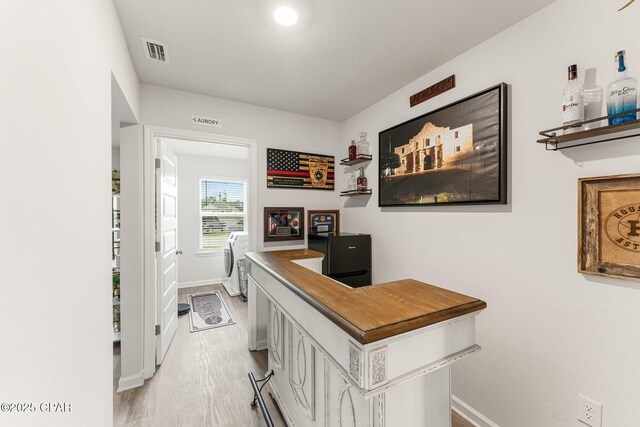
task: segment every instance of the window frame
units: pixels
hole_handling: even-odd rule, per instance
[[[242,177],[216,176],[208,175],[203,175],[198,177],[198,242],[197,255],[204,256],[214,254],[222,254],[224,250],[224,246],[217,248],[203,248],[203,236],[202,227],[203,215],[201,195],[202,181],[222,181],[238,183],[242,183],[244,196],[243,205],[243,211],[241,215],[234,212],[222,212],[219,214],[214,215],[216,216],[243,217],[243,231],[247,232],[248,211],[247,213],[248,191],[248,177]]]

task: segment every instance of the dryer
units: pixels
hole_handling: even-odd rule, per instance
[[[248,250],[249,243],[247,232],[231,232],[224,248],[224,266],[227,277],[223,281],[224,286],[230,296],[237,296],[241,294],[239,270],[238,268],[237,261],[245,258],[245,254]]]

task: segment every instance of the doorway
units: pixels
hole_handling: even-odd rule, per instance
[[[140,309],[129,310],[129,319],[123,319],[122,306],[135,301],[131,294],[137,288],[141,289],[143,281],[141,272],[142,250],[138,256],[137,246],[141,246],[142,238],[141,226],[142,218],[138,221],[136,217],[136,203],[142,196],[136,191],[137,183],[141,185],[142,170],[135,162],[134,152],[138,149],[142,151],[140,128],[137,124],[137,119],[126,99],[113,73],[111,79],[111,168],[105,172],[109,174],[111,183],[110,200],[111,214],[110,239],[111,247],[109,287],[111,291],[109,297],[105,302],[111,310],[110,326],[112,330],[113,351],[120,361],[121,351],[134,352],[137,344],[142,345],[136,338],[136,321],[131,321],[141,314]],[[114,370],[114,389],[142,383],[141,366],[137,372],[122,372],[119,365]],[[122,290],[129,293],[122,299]],[[127,173],[124,177],[122,171],[126,169]],[[123,214],[129,215],[124,221]],[[139,172],[140,180],[134,171]]]
[[[223,247],[229,232],[242,229],[249,234],[249,251],[257,248],[256,184],[257,144],[256,140],[190,131],[144,126],[144,141],[145,182],[144,187],[145,220],[144,347],[144,379],[151,377],[169,349],[175,332],[178,289],[220,282],[224,277]],[[231,201],[231,191],[241,187],[245,189],[245,201],[241,204]],[[175,184],[175,198],[166,187]]]

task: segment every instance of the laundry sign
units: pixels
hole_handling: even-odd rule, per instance
[[[192,115],[191,118],[193,124],[205,126],[216,127],[222,127],[222,123],[220,120],[212,118],[205,117],[194,115]]]

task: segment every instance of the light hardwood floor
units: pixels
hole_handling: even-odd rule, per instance
[[[202,426],[225,427],[253,427],[266,426],[259,408],[248,406],[253,394],[247,375],[251,371],[260,378],[267,368],[267,351],[251,352],[247,351],[247,304],[237,297],[231,299],[221,285],[213,285],[178,290],[178,302],[186,302],[186,294],[220,289],[236,324],[194,333],[189,332],[188,315],[179,317],[177,333],[163,363],[152,378],[142,387],[120,393],[115,392],[120,369],[119,347],[114,348],[114,426],[157,427],[198,427]],[[281,415],[268,394],[262,392],[276,427],[286,427]],[[453,412],[453,427],[472,427],[472,426]]]
[[[253,395],[247,375],[251,370],[259,379],[267,369],[267,352],[249,352],[247,348],[247,304],[237,297],[231,299],[221,285],[179,289],[178,302],[186,302],[186,295],[219,288],[236,323],[232,325],[193,333],[189,332],[188,314],[179,317],[177,332],[163,362],[154,375],[143,387],[119,393],[114,393],[114,426],[184,426],[249,427],[266,426],[259,408],[248,405]],[[286,427],[283,420],[268,394],[263,393],[275,426]],[[119,353],[114,356],[114,389],[119,375]]]

